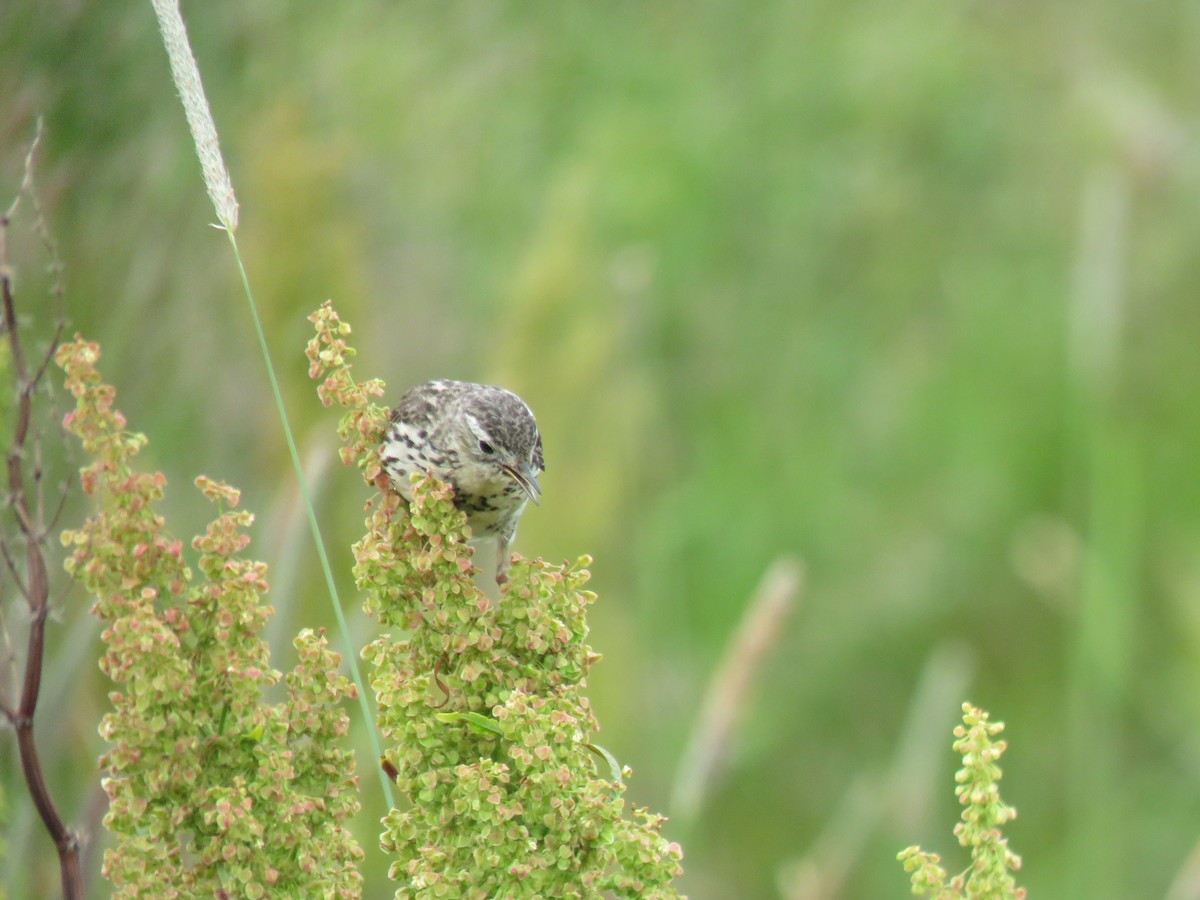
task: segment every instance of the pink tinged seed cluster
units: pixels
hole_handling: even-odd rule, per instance
[[[366,533],[356,545],[354,574],[368,613],[387,631],[362,651],[372,666],[381,735],[390,743],[382,762],[407,800],[384,818],[383,848],[393,856],[390,874],[399,884],[397,898],[462,897],[679,898],[671,883],[681,872],[682,850],[663,836],[664,818],[641,808],[625,809],[623,776],[594,742],[599,726],[585,694],[588,671],[599,658],[587,644],[586,609],[596,598],[587,588],[589,558],[554,566],[541,560],[517,560],[506,593],[495,603],[477,588],[463,514],[454,507],[451,488],[432,479],[414,479],[411,505],[392,492],[380,468],[377,450],[389,412],[369,400],[382,392],[378,381],[356,384],[350,374],[349,329],[328,302],[311,317],[317,332],[307,352],[322,401],[347,409],[340,427],[343,462],[358,465],[367,483],[381,491],[366,507]]]
[[[223,510],[191,544],[197,562],[188,564],[182,543],[171,536],[157,507],[167,484],[162,474],[137,471],[134,462],[147,439],[125,430],[125,419],[114,407],[114,391],[98,374],[99,347],[78,339],[61,347],[56,357],[76,404],[64,426],[79,439],[92,462],[82,471],[82,485],[97,500],[97,511],[79,529],[63,532],[67,569],[94,597],[94,611],[104,624],[102,669],[116,685],[100,729],[109,746],[101,761],[110,806],[104,825],[115,837],[102,866],[116,896],[315,896],[353,898],[361,895],[360,852],[345,825],[359,806],[352,754],[343,748],[348,721],[342,705],[355,688],[337,672],[339,659],[321,634],[306,629],[293,641],[300,662],[285,678],[286,700],[272,706],[263,702],[263,691],[280,680],[260,633],[272,609],[262,601],[268,587],[265,564],[242,557],[252,514],[237,510],[238,491],[212,479],[196,479],[201,493]]]
[[[1003,722],[991,723],[988,712],[964,703],[962,724],[955,728],[953,749],[962,757],[963,765],[955,775],[957,785],[955,792],[963,809],[960,822],[955,826],[954,833],[960,845],[970,851],[971,864],[956,876],[949,877],[938,854],[912,846],[901,852],[898,857],[910,875],[913,893],[947,900],[966,897],[991,897],[1024,900],[1027,891],[1017,886],[1014,873],[1020,870],[1022,859],[1010,850],[1002,828],[1016,817],[1016,810],[1001,800],[998,785],[1002,775],[998,762],[1008,745],[998,738],[1004,728]]]

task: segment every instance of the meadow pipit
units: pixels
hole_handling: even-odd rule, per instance
[[[380,452],[382,464],[396,489],[411,501],[410,474],[430,474],[454,487],[456,507],[466,513],[473,537],[498,539],[497,584],[505,583],[510,562],[509,547],[515,535],[518,519],[530,499],[537,505],[540,492],[537,476],[544,470],[542,442],[532,411],[518,396],[502,388],[460,381],[440,380],[420,384],[406,392],[392,412]]]

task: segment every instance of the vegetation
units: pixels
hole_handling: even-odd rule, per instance
[[[1155,897],[1186,884],[1199,782],[1186,749],[1198,739],[1200,444],[1196,228],[1194,23],[1178,3],[1000,4],[858,2],[503,4],[471,0],[454,5],[192,4],[185,11],[242,209],[239,232],[357,645],[370,644],[380,629],[358,612],[349,547],[361,536],[364,488],[333,460],[332,424],[305,380],[306,315],[328,296],[357,327],[359,356],[395,390],[436,375],[505,383],[532,403],[546,440],[545,502],[523,518],[517,551],[552,561],[594,555],[589,641],[607,657],[588,677],[602,745],[637,771],[624,800],[662,811],[710,677],[760,577],[782,556],[805,561],[805,598],[783,623],[691,819],[665,828],[688,852],[679,890],[700,898],[788,896],[802,867],[843,897],[897,897],[906,890],[894,853],[913,841],[931,847],[959,815],[941,778],[949,757],[939,741],[968,693],[1021,737],[1005,759],[1006,797],[1022,811],[1010,834],[1027,859],[1020,880],[1033,897]],[[15,192],[37,112],[47,124],[37,170],[44,212],[65,265],[67,329],[98,341],[124,410],[151,439],[138,460],[177,486],[200,472],[242,488],[257,556],[269,562],[277,613],[261,631],[281,672],[294,668],[296,633],[335,625],[296,505],[294,484],[225,240],[216,232],[149,8],[142,0],[70,5],[8,0],[0,10],[0,206]],[[45,774],[66,821],[99,836],[98,723],[109,707],[98,626],[81,595],[53,596],[38,730]],[[0,742],[8,896],[51,896],[59,873],[44,828],[28,807],[13,740]],[[12,246],[33,357],[55,327],[35,234],[14,229]],[[357,710],[349,707],[364,807],[348,826],[371,858],[385,809]],[[56,489],[82,461],[53,459],[64,400],[39,391],[48,477]],[[210,515],[183,490],[159,501],[176,535],[203,534]],[[59,522],[80,528],[87,508],[73,492]],[[96,892],[104,838],[83,858]],[[66,548],[49,548],[48,570],[59,573]],[[5,607],[5,626],[19,635],[22,615]]]
[[[963,808],[962,821],[954,827],[959,844],[970,852],[971,864],[964,872],[949,879],[938,854],[923,851],[917,846],[909,847],[898,856],[911,876],[914,894],[928,894],[940,900],[959,898],[1009,898],[1024,900],[1026,892],[1016,886],[1014,872],[1020,868],[1022,860],[1008,849],[1001,828],[1016,817],[1016,811],[1000,799],[998,783],[1002,774],[997,761],[1006,749],[1005,742],[993,739],[1003,730],[1003,723],[991,723],[986,712],[963,704],[963,724],[956,727],[954,749],[962,756],[963,766],[956,775],[956,793]]]
[[[359,466],[367,483],[385,489],[368,508],[365,535],[354,545],[356,585],[365,597],[365,610],[387,630],[363,649],[371,664],[381,732],[391,743],[381,763],[394,777],[404,799],[385,819],[381,845],[393,858],[390,875],[402,883],[396,898],[600,898],[667,900],[680,896],[669,884],[681,871],[679,845],[661,838],[664,818],[639,807],[623,818],[624,770],[592,740],[600,726],[584,693],[589,669],[599,657],[587,644],[586,611],[597,595],[587,590],[587,556],[574,565],[521,561],[509,572],[511,584],[497,603],[476,586],[471,547],[463,540],[466,516],[454,508],[451,488],[429,478],[415,485],[411,507],[390,490],[377,453],[389,411],[369,401],[384,390],[379,381],[356,384],[350,372],[349,327],[327,302],[312,318],[317,334],[309,344],[310,375],[318,380],[322,401],[348,408],[338,430],[344,442],[342,461]]]
[[[114,391],[98,374],[99,347],[78,339],[61,347],[57,356],[76,404],[66,423],[94,460],[81,474],[85,493],[97,495],[101,509],[77,530],[63,532],[67,569],[95,599],[94,612],[105,625],[100,669],[117,687],[99,730],[110,746],[100,760],[109,807],[103,825],[117,840],[104,854],[104,873],[117,897],[288,896],[359,897],[362,878],[356,865],[363,855],[345,825],[359,807],[353,753],[343,744],[349,721],[341,702],[354,694],[322,636],[306,628],[293,642],[301,662],[287,677],[287,699],[276,705],[263,704],[263,691],[279,680],[260,632],[272,610],[261,599],[267,588],[265,563],[240,558],[254,516],[237,510],[239,491],[203,477],[196,484],[207,498],[227,509],[191,542],[199,557],[195,572],[183,559],[181,542],[172,538],[158,509],[166,484],[162,473],[138,472],[132,465],[147,439],[125,430],[125,418],[113,407]]]

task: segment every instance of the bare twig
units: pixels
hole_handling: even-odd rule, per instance
[[[57,530],[58,522],[65,508],[67,498],[74,480],[73,475],[68,477],[62,486],[60,493],[59,500],[53,513],[46,524],[47,534]]]
[[[56,329],[46,356],[38,360],[38,368],[31,377],[18,325],[8,253],[8,229],[22,196],[29,196],[38,218],[38,229],[48,247],[52,247],[33,193],[33,159],[43,133],[40,120],[36,135],[25,160],[25,172],[20,191],[0,221],[0,317],[10,353],[12,373],[18,389],[12,436],[6,458],[8,498],[25,551],[23,586],[7,542],[2,545],[5,562],[13,574],[29,609],[29,625],[20,698],[15,708],[6,707],[4,713],[15,731],[25,781],[34,805],[55,844],[59,859],[63,896],[69,900],[79,900],[84,896],[78,837],[64,823],[50,795],[41,765],[34,733],[34,718],[40,693],[44,662],[46,621],[49,615],[50,582],[42,547],[46,533],[41,487],[40,441],[32,434],[33,396],[61,334],[61,321]],[[27,487],[29,478],[34,482],[33,509]],[[56,296],[61,298],[61,284],[56,275]],[[33,472],[26,471],[32,461]]]
[[[28,602],[28,591],[20,576],[19,572],[10,552],[7,540],[0,538],[0,557],[2,557],[6,568],[14,580],[18,591]]]
[[[38,117],[36,124],[34,137],[25,156],[22,182],[12,202],[2,218],[5,228],[15,215],[23,197],[33,195],[33,182],[34,160],[38,148],[44,136],[44,127],[42,119]],[[6,246],[0,238],[0,256],[7,265],[7,255]],[[7,237],[6,232],[3,237]]]

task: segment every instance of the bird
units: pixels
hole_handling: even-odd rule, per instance
[[[407,500],[411,501],[411,474],[431,475],[453,487],[455,506],[466,514],[473,538],[496,538],[498,546],[496,580],[499,585],[506,583],[510,561],[509,548],[515,536],[518,521],[528,502],[538,505],[541,493],[538,477],[545,469],[541,436],[532,409],[514,392],[495,386],[455,380],[434,380],[409,388],[392,411],[380,447],[380,461],[394,488]]]

